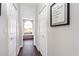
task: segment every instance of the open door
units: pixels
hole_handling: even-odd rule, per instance
[[[16,9],[12,3],[8,3],[7,5],[7,9],[8,21],[8,44],[9,52],[9,56],[16,56],[17,55],[16,52],[16,27],[17,29],[16,24],[17,17],[16,19],[17,15],[16,13],[17,13]]]

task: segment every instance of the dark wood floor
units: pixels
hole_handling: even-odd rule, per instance
[[[35,46],[33,46],[33,40],[24,40],[24,45],[19,54],[19,56],[41,56],[40,52],[37,50]]]

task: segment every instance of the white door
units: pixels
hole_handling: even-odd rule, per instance
[[[8,39],[9,37],[8,44],[9,52],[9,56],[15,56],[16,54],[16,22],[17,18],[15,17],[17,17],[17,13],[16,9],[12,3],[8,3],[10,4],[7,4],[7,8],[8,20]]]

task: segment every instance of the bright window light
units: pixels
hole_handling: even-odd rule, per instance
[[[25,21],[24,24],[24,34],[32,34],[32,21],[28,20],[29,21]]]

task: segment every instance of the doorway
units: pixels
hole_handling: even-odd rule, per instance
[[[31,20],[27,18],[28,19],[24,19],[23,22],[23,40],[33,40],[33,20]]]

